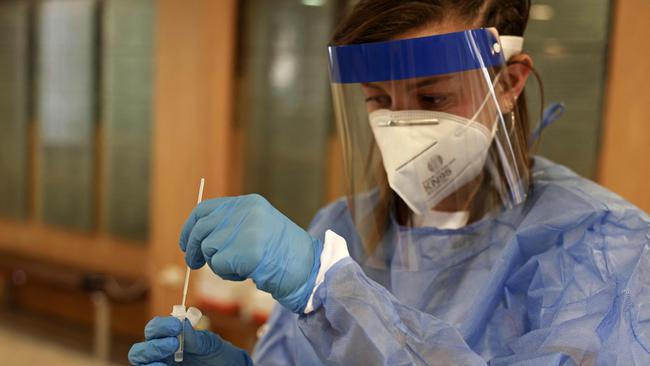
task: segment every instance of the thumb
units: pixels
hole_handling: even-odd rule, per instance
[[[201,356],[208,355],[212,355],[217,351],[223,347],[224,340],[217,335],[211,332],[203,330],[200,331],[194,330],[190,322],[186,319],[183,324],[184,344],[184,351],[190,353]]]
[[[229,342],[225,340],[215,333],[205,330],[198,331],[193,329],[190,322],[187,319],[184,323],[184,349],[186,352],[201,356],[209,356],[226,360],[234,359],[238,356],[241,357],[241,355],[244,351],[234,346]]]

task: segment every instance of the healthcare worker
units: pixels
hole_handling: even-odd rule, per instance
[[[135,344],[128,356],[134,365],[174,365],[171,356],[178,346],[177,336],[185,326],[185,363],[193,365],[650,365],[650,218],[625,200],[545,159],[532,157],[529,124],[523,91],[533,60],[521,50],[530,4],[525,0],[361,0],[338,28],[329,49],[331,81],[348,182],[348,196],[320,210],[308,231],[299,228],[258,195],[215,199],[204,202],[191,213],[179,240],[189,266],[195,269],[207,264],[216,275],[228,280],[252,279],[260,290],[269,292],[280,304],[273,313],[252,357],[209,331],[197,331],[171,317],[153,319],[145,329],[146,342]]]

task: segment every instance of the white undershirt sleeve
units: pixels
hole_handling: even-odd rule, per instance
[[[325,280],[325,275],[330,268],[340,260],[350,256],[349,255],[346,240],[331,230],[326,230],[322,252],[320,258],[321,263],[314,287],[310,296],[306,307],[303,313],[307,314],[313,311],[313,297],[318,287]]]

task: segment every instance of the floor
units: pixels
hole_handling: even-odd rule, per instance
[[[131,342],[126,342],[119,339],[113,339],[110,362],[102,362],[94,359],[92,353],[92,330],[86,327],[72,325],[38,315],[23,312],[0,309],[0,349],[2,360],[1,365],[6,366],[59,365],[74,366],[116,366],[129,364],[126,357]]]

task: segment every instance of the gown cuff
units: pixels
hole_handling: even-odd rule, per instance
[[[314,287],[309,297],[307,305],[304,311],[305,314],[311,313],[314,310],[313,305],[313,298],[316,291],[325,278],[325,275],[330,268],[334,266],[337,262],[349,256],[346,240],[331,230],[327,230],[324,237],[323,249],[321,253],[320,260],[321,265],[317,275]]]

